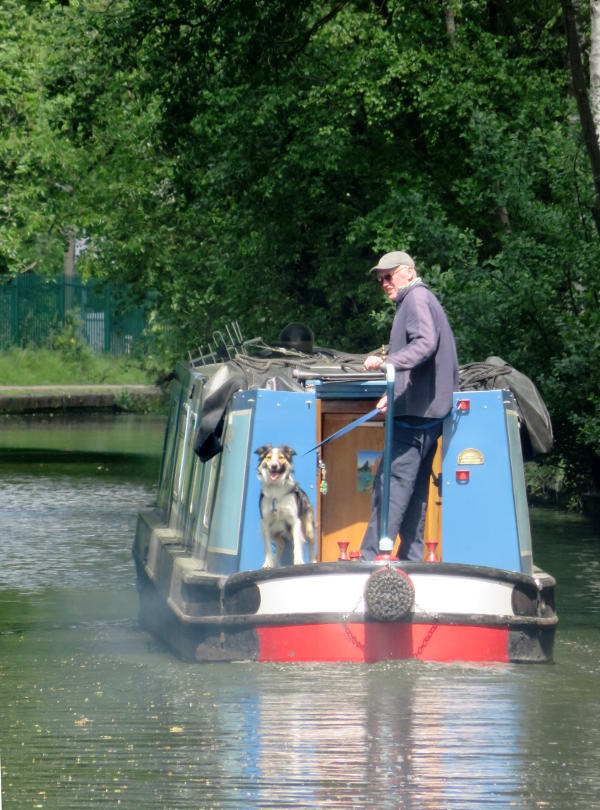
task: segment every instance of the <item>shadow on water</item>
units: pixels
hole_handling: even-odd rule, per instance
[[[556,595],[561,630],[573,628],[600,629],[600,529],[589,518],[577,513],[559,513],[550,509],[531,509],[532,530],[535,546],[535,559],[537,564],[554,575],[558,583]]]
[[[52,477],[63,476],[82,478],[83,476],[108,478],[112,480],[142,480],[152,484],[156,479],[156,460],[144,454],[109,452],[66,450],[6,449],[1,449],[0,473],[22,469],[34,474]]]
[[[2,534],[0,578],[0,682],[2,785],[5,808],[82,808],[89,804],[126,808],[372,808],[568,808],[578,810],[600,807],[600,730],[598,726],[600,662],[598,536],[583,518],[538,510],[533,511],[535,561],[557,577],[560,622],[554,666],[447,666],[410,661],[364,665],[188,664],[177,660],[137,627],[137,598],[131,550],[137,511],[153,500],[160,458],[161,429],[148,433],[148,423],[117,422],[112,425],[60,426],[58,439],[50,427],[23,436],[21,449],[0,430],[0,530]]]
[[[35,415],[0,418],[0,474],[23,473],[50,476],[66,476],[76,479],[93,476],[120,480],[143,481],[153,485],[157,479],[163,443],[165,418],[122,414],[98,414],[91,417],[85,414],[63,415]]]

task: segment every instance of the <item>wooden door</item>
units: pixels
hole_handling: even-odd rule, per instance
[[[323,448],[322,456],[325,463],[328,489],[327,494],[321,496],[321,529],[320,556],[323,561],[337,560],[339,554],[338,541],[349,541],[348,551],[359,550],[367,523],[371,513],[372,475],[375,471],[378,457],[382,455],[384,444],[384,423],[382,418],[377,418],[356,428]],[[353,413],[322,413],[322,436],[329,436],[359,416],[361,411]]]
[[[326,470],[327,494],[319,496],[319,532],[318,558],[323,562],[337,560],[339,555],[338,541],[349,542],[348,551],[359,550],[371,511],[372,487],[372,477],[383,454],[385,429],[383,417],[377,417],[323,447],[321,453]],[[370,409],[372,404],[353,401],[321,403],[321,437],[328,437]],[[434,538],[440,541],[437,551],[438,559],[441,548],[441,501],[437,487],[431,484],[425,531],[425,540]],[[434,472],[439,473],[441,466],[441,438],[434,463]],[[398,537],[393,550],[396,554],[399,544]]]
[[[442,436],[438,440],[436,453],[434,457],[430,482],[424,536],[425,543],[432,540],[437,541],[437,545],[434,549],[436,560],[440,561],[442,558],[442,510],[441,481],[442,457]],[[424,551],[425,559],[429,555],[427,544]],[[441,482],[438,488],[436,481]]]

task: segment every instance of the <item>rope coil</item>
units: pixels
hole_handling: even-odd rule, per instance
[[[415,599],[414,585],[408,576],[403,572],[387,567],[374,573],[368,579],[365,586],[365,602],[369,618],[379,621],[396,621],[406,616],[413,610]]]

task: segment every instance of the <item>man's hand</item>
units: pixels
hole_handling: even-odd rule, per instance
[[[386,394],[378,401],[376,407],[384,414],[386,413],[387,409],[387,394]]]
[[[363,368],[367,371],[379,369],[383,365],[384,361],[381,356],[375,355],[370,355],[366,357],[363,363]]]

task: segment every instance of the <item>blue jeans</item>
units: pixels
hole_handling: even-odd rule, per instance
[[[441,423],[427,429],[399,427],[395,423],[393,436],[388,523],[388,536],[394,540],[399,532],[401,537],[399,559],[421,561],[424,556],[424,531],[430,476],[437,442],[442,430]],[[361,546],[363,559],[372,560],[379,552],[382,475],[384,463],[380,463],[374,479],[372,505],[372,513]]]

